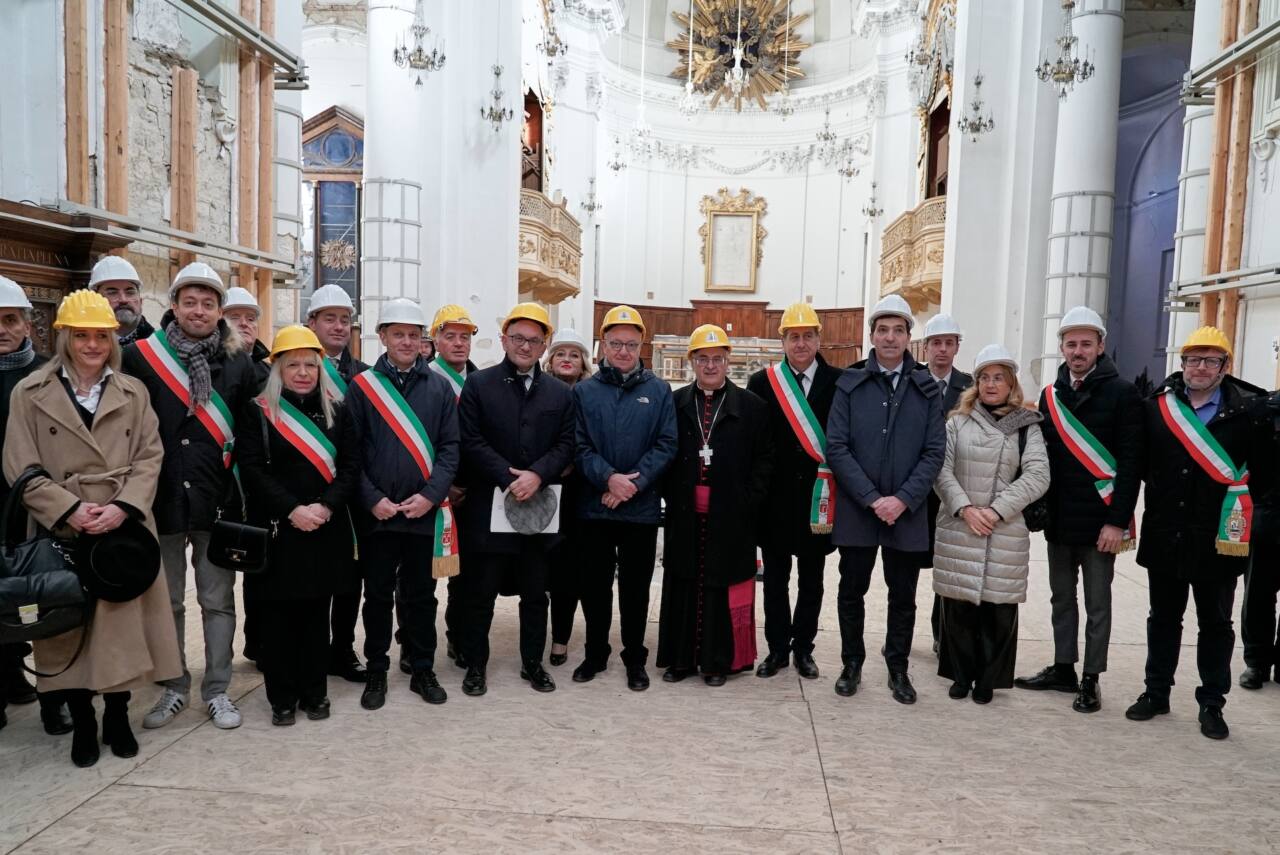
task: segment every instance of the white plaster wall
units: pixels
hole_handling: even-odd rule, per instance
[[[339,106],[363,118],[366,114],[368,69],[367,40],[364,33],[339,26],[326,25],[304,27],[301,38],[301,50],[306,62],[309,80],[308,88],[301,93],[301,108],[305,117],[309,118],[335,105]],[[397,72],[389,55],[385,61]]]
[[[0,198],[48,202],[65,196],[65,167],[59,163],[65,148],[61,119],[62,113],[60,59],[62,55],[61,5],[47,0],[7,0],[3,3],[2,24],[0,28],[0,56],[4,57],[4,83],[0,87]]]

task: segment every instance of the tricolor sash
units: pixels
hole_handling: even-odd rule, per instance
[[[1103,502],[1108,506],[1113,502],[1114,482],[1117,473],[1115,457],[1105,447],[1059,399],[1055,387],[1051,384],[1044,389],[1050,418],[1068,451],[1095,479],[1095,488]],[[1131,550],[1135,543],[1135,522],[1131,519],[1123,534],[1121,551]]]
[[[766,374],[776,397],[798,441],[806,453],[819,464],[811,495],[810,516],[810,530],[816,534],[826,534],[832,532],[836,508],[833,471],[826,465],[825,455],[827,442],[823,428],[807,401],[794,374],[783,361],[768,367]]]
[[[363,390],[377,412],[392,430],[417,466],[424,480],[429,480],[436,456],[436,452],[422,423],[392,381],[376,370],[369,369],[356,376],[352,381]],[[433,547],[433,576],[438,579],[458,574],[459,566],[456,532],[452,510],[446,501],[439,506],[435,521],[435,533]]]
[[[157,329],[152,336],[136,343],[140,353],[164,384],[187,408],[191,410],[190,378],[180,358],[168,341],[163,329]],[[215,389],[211,389],[210,400],[195,408],[195,415],[222,450],[224,467],[230,468],[232,451],[234,447],[234,420],[229,408]]]
[[[342,376],[334,360],[326,356],[322,358],[324,364],[325,370],[340,392],[345,395],[347,391],[347,383]]]
[[[1193,409],[1176,396],[1171,389],[1158,396],[1158,406],[1165,425],[1206,474],[1214,481],[1227,486],[1220,514],[1216,549],[1219,554],[1240,557],[1248,556],[1252,527],[1253,504],[1248,488],[1249,474],[1246,468],[1237,468],[1217,440],[1195,414]]]
[[[279,400],[280,414],[279,419],[273,419],[266,402],[260,399],[256,400],[268,423],[272,425],[282,437],[316,468],[328,483],[332,483],[336,476],[336,448],[315,422],[300,411],[285,398]]]
[[[463,387],[465,381],[464,377],[441,359],[437,358],[428,363],[428,367],[448,381],[453,389],[456,398],[460,397]]]

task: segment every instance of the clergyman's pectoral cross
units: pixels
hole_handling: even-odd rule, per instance
[[[710,466],[712,461],[713,450],[709,445],[705,445],[699,450],[699,455],[702,459],[704,466]]]

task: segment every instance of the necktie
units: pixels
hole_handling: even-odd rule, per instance
[[[802,394],[806,392],[806,387],[807,375],[802,372],[796,372],[796,378]]]
[[[948,386],[947,380],[938,380],[937,382],[940,395],[945,396]]]
[[[896,385],[898,378],[898,371],[883,371],[884,374],[892,389],[896,390]]]
[[[1073,391],[1078,391],[1082,386],[1084,380],[1077,379],[1073,379],[1071,385]]]

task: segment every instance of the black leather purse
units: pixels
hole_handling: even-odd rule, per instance
[[[1025,507],[1022,512],[1025,524],[1030,532],[1040,532],[1046,528],[1049,515],[1047,497],[1042,496]],[[1028,427],[1021,427],[1019,431],[1019,465],[1015,479],[1022,474],[1021,461],[1027,442],[1027,433]]]
[[[213,564],[223,569],[250,574],[262,573],[267,569],[271,532],[267,529],[247,524],[247,508],[239,477],[235,474],[228,487],[228,495],[217,510],[207,550],[207,558]],[[269,438],[265,420],[261,420],[264,451],[270,466]],[[228,507],[235,509],[238,496],[239,521],[224,518]]]

